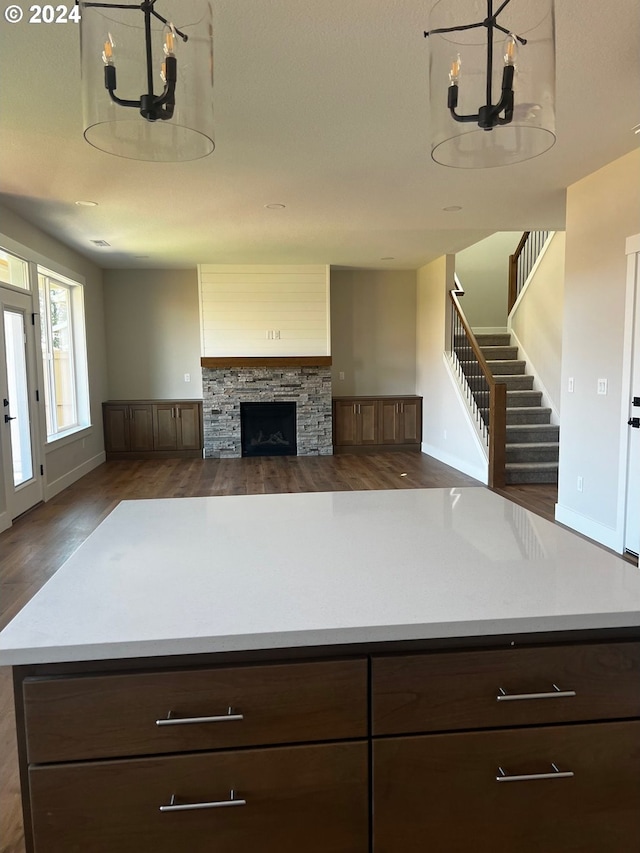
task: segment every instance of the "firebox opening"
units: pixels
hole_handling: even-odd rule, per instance
[[[254,403],[241,403],[241,432],[242,456],[297,455],[296,428],[296,402],[256,402]]]

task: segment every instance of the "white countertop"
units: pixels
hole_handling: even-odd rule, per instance
[[[130,501],[121,503],[0,634],[0,664],[40,663],[352,643],[640,626],[640,571],[634,565],[482,488],[463,488],[237,496]]]

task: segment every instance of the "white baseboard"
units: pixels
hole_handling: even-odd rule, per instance
[[[106,461],[106,453],[103,451],[65,474],[61,477],[45,486],[45,501],[50,499],[91,471]]]
[[[421,445],[422,452],[453,468],[478,480],[485,485],[488,483],[488,472],[487,467],[475,466],[468,462],[443,451],[437,447],[423,442]]]
[[[4,511],[5,512],[0,513],[0,533],[8,529],[12,526],[12,522],[9,516],[8,512]]]
[[[555,517],[556,521],[620,554],[624,553],[624,544],[622,532],[597,522],[575,511],[556,503],[555,510]]]

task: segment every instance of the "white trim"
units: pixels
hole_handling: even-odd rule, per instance
[[[555,521],[621,554],[623,553],[623,537],[620,529],[613,529],[575,511],[556,503],[555,508]]]
[[[0,533],[1,533],[8,529],[12,526],[12,522],[7,511],[3,511],[5,512],[0,513]]]
[[[550,232],[538,255],[522,288],[508,316],[508,327],[510,328],[511,322],[511,318],[516,312],[529,286],[537,271],[538,267],[557,232]]]
[[[619,466],[616,523],[621,533],[622,547],[626,546],[627,501],[629,446],[630,432],[627,421],[631,414],[630,403],[633,390],[632,383],[632,360],[634,348],[634,331],[636,309],[635,305],[640,296],[636,282],[640,280],[640,271],[638,267],[640,260],[640,234],[627,238],[626,245],[627,268],[622,356],[620,437],[619,444]],[[636,341],[635,346],[640,346],[640,341]]]
[[[106,453],[103,451],[75,468],[67,472],[61,477],[54,481],[45,485],[45,501],[47,501],[106,461]]]
[[[534,390],[542,391],[542,406],[547,407],[551,409],[551,423],[555,425],[560,425],[560,413],[556,406],[553,402],[544,384],[540,378],[531,359],[530,359],[515,332],[511,329],[510,333],[515,344],[518,348],[518,360],[526,360],[526,375],[530,375],[534,377]]]

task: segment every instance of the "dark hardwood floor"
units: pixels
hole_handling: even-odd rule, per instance
[[[102,465],[45,504],[41,504],[14,522],[14,526],[0,535],[0,629],[14,616],[121,500],[243,494],[480,486],[477,481],[423,454],[415,452],[395,452],[366,455],[339,455],[331,457],[270,457],[223,460],[176,459],[112,462]],[[24,853],[15,735],[15,723],[10,669],[0,667],[0,853]],[[499,491],[504,496],[553,522],[556,486],[512,486]]]

